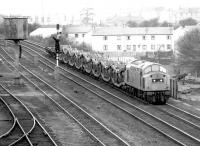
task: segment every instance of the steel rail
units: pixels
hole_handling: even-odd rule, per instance
[[[6,102],[0,97],[0,99],[6,106],[10,112],[13,118],[13,124],[11,128],[5,133],[0,136],[0,139],[5,136],[6,136],[12,131],[16,124],[16,118],[14,114]]]

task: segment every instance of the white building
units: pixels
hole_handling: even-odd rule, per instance
[[[63,35],[64,33],[66,37],[73,40],[78,43],[86,43],[91,45],[92,37],[91,39],[92,35],[92,27],[88,26],[64,26],[63,29]]]
[[[49,37],[53,34],[56,34],[57,33],[56,26],[55,25],[52,25],[48,26],[43,26],[39,28],[38,28],[30,33],[30,36],[42,36],[44,38]],[[62,28],[60,28],[60,31],[62,31]]]
[[[164,51],[173,51],[174,49],[173,32],[173,28],[169,27],[138,27],[132,28],[124,27],[126,28],[120,27],[107,27],[105,28],[97,28],[93,31],[92,38],[92,48],[97,51],[111,53],[119,53],[126,52],[127,55],[133,53],[131,54],[143,55],[147,52]]]

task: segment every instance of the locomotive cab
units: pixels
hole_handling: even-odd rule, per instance
[[[170,89],[169,85],[170,80],[169,80],[170,78],[168,74],[167,75],[167,70],[165,68],[158,64],[154,64],[147,66],[143,71],[143,89],[146,91],[163,91],[168,90]]]

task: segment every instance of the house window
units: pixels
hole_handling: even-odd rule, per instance
[[[127,36],[127,40],[130,40],[130,36]]]
[[[141,45],[138,45],[138,47],[139,49]]]
[[[136,51],[136,45],[133,45],[133,51]]]
[[[82,34],[83,39],[85,35],[86,34]]]
[[[108,50],[108,45],[103,45],[103,50],[106,51]]]
[[[155,40],[155,36],[153,34],[151,37],[151,40]]]
[[[121,50],[121,45],[117,45],[117,50]]]
[[[65,34],[66,38],[70,37],[68,35],[68,34]]]
[[[142,45],[143,50],[146,50],[147,46],[146,45]]]
[[[155,45],[151,45],[151,50],[155,50]]]
[[[78,38],[78,34],[75,34],[75,38]]]
[[[117,40],[121,40],[121,36],[117,36]]]
[[[146,36],[144,34],[142,37],[143,40],[146,40]]]
[[[167,40],[171,40],[171,36],[169,34],[167,37]]]
[[[127,50],[131,50],[131,45],[127,45]]]
[[[107,40],[108,39],[107,36],[103,36],[103,40]]]
[[[160,44],[159,46],[159,50],[164,50],[165,46],[164,44]]]
[[[173,49],[172,48],[170,44],[167,44],[167,49],[169,50]]]

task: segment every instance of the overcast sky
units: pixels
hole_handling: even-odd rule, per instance
[[[94,10],[97,15],[101,15],[101,11],[103,16],[104,15],[111,15],[120,10],[127,9],[144,9],[148,7],[154,7],[163,6],[169,8],[188,7],[200,7],[200,1],[198,0],[0,0],[1,4],[0,7],[0,14],[13,15],[25,15],[23,16],[32,15],[42,15],[50,13],[52,14],[59,13],[64,13],[68,15],[75,15],[79,14],[81,9],[84,8],[89,7],[94,8]]]

